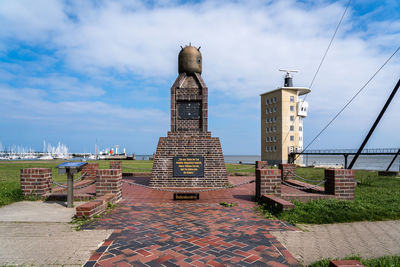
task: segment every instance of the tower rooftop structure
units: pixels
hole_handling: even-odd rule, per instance
[[[305,95],[311,92],[311,90],[309,88],[305,87],[282,87],[260,94],[260,96],[274,92],[284,89],[282,90],[292,90],[297,91],[299,96],[304,95]]]

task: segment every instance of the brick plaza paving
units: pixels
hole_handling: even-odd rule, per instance
[[[171,192],[160,191],[130,184],[123,183],[123,201],[119,203],[118,207],[106,216],[85,227],[85,229],[114,229],[113,233],[91,257],[85,266],[253,266],[301,266],[288,251],[269,231],[293,231],[298,229],[293,226],[280,221],[266,220],[256,213],[255,204],[251,199],[254,194],[254,183],[244,185],[234,188],[200,193],[200,201],[173,201]],[[255,179],[253,177],[230,177],[230,183],[235,184],[243,181]],[[143,184],[148,183],[145,178],[133,178],[128,180]],[[235,207],[225,207],[218,204],[223,201],[229,203],[237,203]]]

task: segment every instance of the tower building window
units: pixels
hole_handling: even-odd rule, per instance
[[[294,121],[294,116],[290,116],[290,121]]]
[[[290,127],[290,131],[294,131],[294,126],[292,124]]]
[[[294,136],[290,136],[290,141],[294,141]]]
[[[290,96],[290,102],[294,102],[294,96]]]
[[[294,109],[294,106],[291,105],[290,107],[290,111],[292,111],[293,113]]]

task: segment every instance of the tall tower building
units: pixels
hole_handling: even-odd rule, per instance
[[[308,103],[300,99],[299,96],[306,95],[311,91],[309,88],[293,86],[293,79],[290,73],[295,71],[284,70],[286,74],[283,87],[261,94],[261,159],[271,164],[287,163],[289,158],[289,153],[297,151],[302,151],[303,147],[303,120],[307,115]],[[300,156],[295,162],[302,165],[302,159]]]

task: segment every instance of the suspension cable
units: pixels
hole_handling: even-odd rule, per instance
[[[318,75],[323,63],[324,63],[326,57],[335,38],[339,28],[346,14],[352,0],[349,0],[338,24],[337,25],[333,35],[328,45],[315,73],[311,82],[309,86],[309,89],[311,89],[317,76]],[[306,94],[306,95],[301,103],[300,107],[300,111],[303,106],[304,103],[307,98],[308,94]],[[283,142],[284,144],[290,132],[290,127],[289,130],[286,135]],[[294,119],[291,126],[294,126],[296,119]]]
[[[350,104],[366,87],[375,77],[384,67],[395,55],[400,49],[400,45],[391,55],[381,66],[372,76],[358,91],[339,111],[324,127],[312,140],[301,153],[296,156],[296,160],[304,151],[306,151],[309,146],[329,127],[336,119]]]

